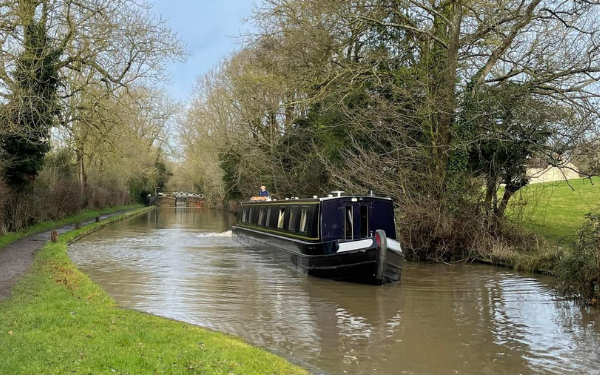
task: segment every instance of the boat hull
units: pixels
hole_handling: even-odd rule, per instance
[[[234,238],[239,242],[267,253],[267,255],[285,264],[299,272],[316,277],[344,281],[374,284],[378,285],[400,281],[404,259],[404,255],[400,252],[395,250],[377,247],[373,247],[341,252],[336,252],[338,244],[334,241],[324,242],[304,242],[241,227],[235,225],[232,230]],[[378,266],[378,251],[385,251],[383,270],[383,275],[377,278]]]

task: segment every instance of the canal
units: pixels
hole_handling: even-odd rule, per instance
[[[105,228],[71,245],[69,253],[77,265],[103,287],[122,306],[188,322],[241,337],[249,342],[315,366],[331,374],[600,374],[600,316],[597,311],[582,307],[558,297],[551,288],[552,278],[519,274],[506,269],[480,265],[455,265],[407,264],[401,285],[387,285],[379,287],[322,280],[301,275],[262,255],[259,250],[241,247],[232,240],[229,230],[235,221],[235,216],[212,210],[165,207]]]

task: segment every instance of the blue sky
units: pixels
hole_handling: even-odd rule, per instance
[[[156,15],[162,15],[171,29],[175,31],[187,46],[189,57],[185,63],[175,63],[170,66],[169,71],[172,77],[172,84],[167,87],[174,98],[184,100],[188,97],[196,77],[206,72],[217,65],[220,60],[227,56],[238,47],[240,42],[236,37],[249,28],[249,24],[242,21],[250,16],[255,3],[253,0],[151,0],[154,4],[153,11]]]

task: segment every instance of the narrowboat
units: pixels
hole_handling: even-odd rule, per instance
[[[396,234],[393,199],[372,195],[362,196],[344,196],[340,191],[325,197],[315,197],[308,199],[291,198],[284,200],[260,200],[241,203],[239,208],[237,223],[232,229],[233,236],[239,242],[267,251],[270,256],[289,265],[298,271],[316,277],[339,280],[375,284],[381,284],[400,281],[404,256]]]

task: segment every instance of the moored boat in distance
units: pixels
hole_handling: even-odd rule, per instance
[[[400,281],[404,257],[400,244],[396,236],[393,201],[389,198],[379,197],[372,194],[365,196],[345,196],[340,192],[333,192],[337,196],[317,197],[306,199],[295,198],[283,200],[252,201],[243,203],[239,206],[237,223],[232,229],[234,238],[240,242],[268,251],[270,256],[291,266],[298,271],[313,276],[330,279],[377,284],[381,284]]]

